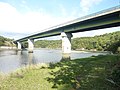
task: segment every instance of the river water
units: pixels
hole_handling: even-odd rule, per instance
[[[22,51],[10,50],[1,50],[0,53],[0,72],[4,73],[8,73],[14,71],[19,68],[22,67],[26,66],[27,65],[34,64],[43,63],[47,63],[54,62],[52,63],[59,62],[62,58],[62,54],[61,50],[44,49],[43,49],[38,49],[34,50],[34,53],[28,53],[28,51],[26,50]],[[71,59],[82,58],[89,57],[93,55],[105,54],[106,53],[98,53],[84,52],[80,52],[72,51],[71,55]]]

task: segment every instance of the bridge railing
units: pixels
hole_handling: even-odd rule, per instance
[[[63,26],[67,24],[70,24],[71,22],[71,24],[75,22],[81,21],[89,18],[95,16],[106,13],[106,12],[110,12],[111,10],[111,12],[115,10],[120,9],[120,5],[107,9],[101,11],[88,15],[75,19],[71,21],[69,21],[65,23],[60,24],[56,26],[53,27]]]
[[[89,17],[96,16],[100,14],[103,14],[107,12],[113,11],[119,9],[120,9],[120,5],[118,6],[117,6],[107,9],[94,13],[80,18],[78,19],[84,19]]]

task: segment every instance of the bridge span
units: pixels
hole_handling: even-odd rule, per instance
[[[59,25],[48,28],[42,31],[42,30],[39,32],[22,38],[15,41],[18,45],[18,50],[21,50],[21,42],[28,41],[28,50],[29,52],[33,52],[34,46],[34,39],[42,38],[47,37],[59,35],[61,35],[62,39],[62,51],[64,54],[68,54],[71,53],[71,41],[72,33],[79,32],[83,32],[88,31],[101,29],[106,28],[115,27],[120,26],[120,4],[119,6],[113,7],[99,12],[95,13],[79,18],[76,19]]]

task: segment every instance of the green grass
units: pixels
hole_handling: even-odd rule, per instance
[[[49,76],[49,73],[47,73],[51,70],[46,68],[47,69],[45,69],[38,66],[39,67],[33,66],[29,66],[29,67],[19,70],[13,73],[12,73],[1,81],[0,82],[1,82],[0,85],[0,90],[51,90],[51,89],[52,85],[52,83],[49,83],[45,78]],[[57,89],[52,89],[52,90],[56,90]]]
[[[111,82],[111,74],[116,64],[116,63],[120,62],[120,56],[118,55],[103,55],[105,56],[99,55],[101,56],[94,56],[87,58],[78,59],[74,60],[63,61],[55,64],[51,64],[50,67],[46,66],[42,67],[40,65],[34,66],[29,66],[25,68],[19,70],[8,75],[9,76],[4,75],[0,75],[0,90],[119,90],[118,87],[116,87],[115,83]]]

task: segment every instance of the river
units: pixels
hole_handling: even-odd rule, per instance
[[[34,50],[34,53],[28,53],[28,51],[26,50],[21,51],[11,50],[0,50],[0,72],[3,73],[8,73],[14,71],[19,68],[23,67],[27,65],[34,64],[43,63],[47,63],[54,62],[52,63],[59,62],[62,58],[62,54],[61,50],[44,49],[43,49],[38,49]],[[71,55],[71,59],[82,58],[89,57],[93,55],[96,55],[94,56],[101,54],[107,54],[105,53],[98,53],[84,52],[72,51]]]

